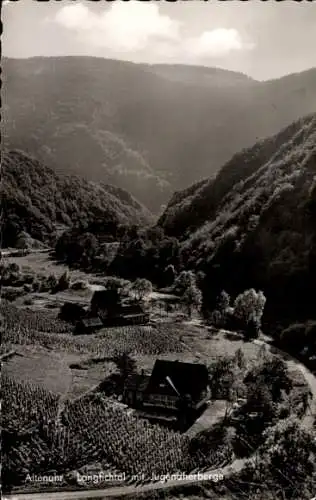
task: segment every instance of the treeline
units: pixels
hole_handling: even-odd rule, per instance
[[[51,244],[62,230],[75,226],[80,226],[81,230],[101,231],[110,237],[116,237],[116,231],[119,225],[138,223],[147,223],[150,218],[148,211],[144,208],[124,190],[103,184],[88,182],[78,177],[72,176],[59,177],[53,171],[34,159],[18,151],[3,151],[2,156],[2,177],[1,188],[2,214],[2,246],[23,247],[41,242]]]
[[[71,266],[77,266],[88,270],[101,271],[133,280],[139,277],[148,279],[160,287],[172,284],[175,274],[181,270],[181,263],[179,253],[179,241],[175,238],[166,236],[161,228],[144,228],[134,225],[129,226],[121,225],[113,228],[111,239],[105,237],[108,233],[104,231],[104,227],[94,224],[86,229],[81,226],[75,227],[59,236],[55,249],[56,257]],[[174,274],[168,267],[174,266]]]

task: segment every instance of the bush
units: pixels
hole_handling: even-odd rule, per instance
[[[32,298],[28,297],[29,298],[25,298],[23,302],[25,306],[26,305],[29,306],[33,305],[34,302]]]
[[[32,285],[34,281],[36,278],[36,276],[32,274],[26,274],[24,279],[25,283]]]
[[[25,293],[24,287],[13,287],[7,286],[9,287],[3,287],[1,293],[1,298],[10,301],[8,302],[13,302],[18,298],[26,294]]]
[[[127,280],[118,277],[112,276],[105,279],[104,285],[106,289],[117,290],[124,293],[126,289],[126,288],[131,286],[131,283]]]
[[[47,286],[48,290],[52,291],[53,293],[56,289],[58,284],[58,281],[55,275],[53,274],[51,274],[47,279]]]
[[[249,289],[238,295],[234,303],[234,312],[233,314],[237,324],[239,323],[241,328],[244,330],[246,338],[254,338],[258,336],[260,330],[264,307],[266,302],[266,299],[262,291],[257,292],[253,289]]]
[[[308,351],[315,352],[316,336],[316,321],[308,321],[305,323],[296,323],[289,326],[282,331],[279,338],[280,343],[286,350],[295,354],[301,353],[305,348],[307,352]]]
[[[217,309],[221,312],[226,312],[230,305],[230,297],[228,293],[224,290],[223,290],[217,299]]]
[[[130,290],[138,300],[142,300],[144,297],[152,292],[152,284],[149,280],[141,278],[139,278],[131,285]]]
[[[69,289],[70,283],[70,279],[69,272],[67,271],[65,271],[60,278],[57,285],[57,290],[59,291],[63,291]]]
[[[172,288],[172,292],[181,295],[183,295],[188,288],[193,284],[195,285],[196,283],[196,279],[195,275],[192,271],[188,270],[190,271],[182,271],[178,276],[176,279]]]
[[[165,269],[163,273],[163,286],[166,287],[171,286],[174,284],[176,277],[176,272],[174,266],[171,264],[169,264]]]
[[[32,291],[35,292],[39,292],[41,288],[41,281],[40,283],[39,279],[35,279],[32,284]]]
[[[86,290],[87,288],[87,283],[84,281],[80,280],[72,283],[70,287],[73,290]]]
[[[217,328],[225,328],[226,324],[225,317],[222,312],[216,309],[209,315],[208,322],[212,325]]]
[[[186,290],[182,297],[182,302],[185,306],[187,310],[189,317],[191,317],[193,308],[194,309],[198,311],[199,311],[202,303],[202,294],[200,290],[196,285],[197,284],[191,284]]]
[[[248,340],[252,340],[253,339],[258,338],[260,331],[260,321],[256,318],[251,318],[247,323],[245,328],[244,331],[245,338]]]
[[[23,288],[26,293],[31,293],[33,289],[33,286],[30,284],[25,284],[24,283]]]

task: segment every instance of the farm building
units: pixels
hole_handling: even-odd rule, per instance
[[[75,303],[68,302],[64,303],[60,310],[59,317],[61,319],[65,321],[69,321],[73,323],[75,323],[86,315],[86,311],[84,307],[82,305]]]
[[[98,316],[105,326],[127,325],[140,324],[147,324],[149,321],[149,314],[145,312],[141,305],[138,303],[128,304],[124,304],[121,299],[117,290],[105,290],[103,291],[96,291],[92,297],[90,310],[92,314]]]
[[[117,289],[111,290],[99,290],[95,291],[91,300],[90,308],[91,314],[97,315],[101,312],[107,312],[107,314],[111,314],[115,313],[120,306],[121,302],[119,293]]]
[[[92,333],[95,331],[99,330],[104,327],[104,326],[101,320],[97,317],[84,317],[86,318],[81,318],[76,324],[75,333],[79,334]]]
[[[199,411],[203,408],[210,396],[208,384],[208,371],[205,365],[192,363],[186,363],[175,361],[156,360],[153,370],[150,376],[144,374],[131,376],[126,383],[123,398],[125,403],[140,410],[140,415],[151,420],[164,421],[172,423],[183,423],[192,420],[197,416]]]
[[[120,308],[114,318],[111,319],[117,324],[124,325],[147,324],[149,321],[150,317],[148,313],[144,311],[140,304],[122,304]]]

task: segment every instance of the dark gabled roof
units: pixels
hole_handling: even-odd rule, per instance
[[[128,377],[128,378],[125,384],[125,389],[128,390],[133,390],[144,391],[147,387],[148,383],[150,379],[150,376],[146,375],[138,374],[133,374]]]
[[[125,315],[123,316],[127,315],[144,314],[145,311],[144,310],[141,306],[140,304],[123,304],[120,308],[119,310],[120,314]]]
[[[114,289],[109,289],[107,290],[98,290],[94,292],[91,302],[91,305],[105,306],[106,307],[109,305],[116,304],[119,300],[120,298],[118,290]]]
[[[208,371],[205,365],[193,363],[187,363],[175,361],[156,360],[146,392],[150,393],[179,396],[191,395],[192,400],[197,400],[202,390],[205,389],[208,384]]]
[[[103,325],[102,321],[97,317],[92,317],[88,318],[85,318],[81,320],[81,322],[83,325],[83,326],[88,328],[95,327],[102,327]]]

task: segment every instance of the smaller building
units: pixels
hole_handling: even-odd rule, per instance
[[[116,318],[120,320],[122,324],[133,324],[131,325],[140,324],[146,324],[149,322],[150,316],[143,308],[140,304],[122,304],[120,309]]]
[[[113,290],[108,290],[96,291],[93,296],[91,302],[90,311],[93,316],[98,316],[105,326],[141,325],[147,324],[149,322],[150,316],[139,303],[125,303],[122,301],[118,291],[115,289]]]
[[[140,374],[132,374],[127,380],[125,384],[123,398],[124,402],[129,406],[136,408],[141,408],[143,404],[145,392],[149,382],[150,377],[143,372]]]
[[[80,320],[86,316],[86,310],[82,305],[75,303],[69,302],[65,302],[61,308],[59,314],[59,318],[65,321],[68,321],[72,323],[76,323],[79,319]]]
[[[81,318],[76,324],[75,331],[75,333],[79,334],[83,334],[92,333],[99,330],[103,328],[103,324],[99,317],[86,317],[85,318]]]

